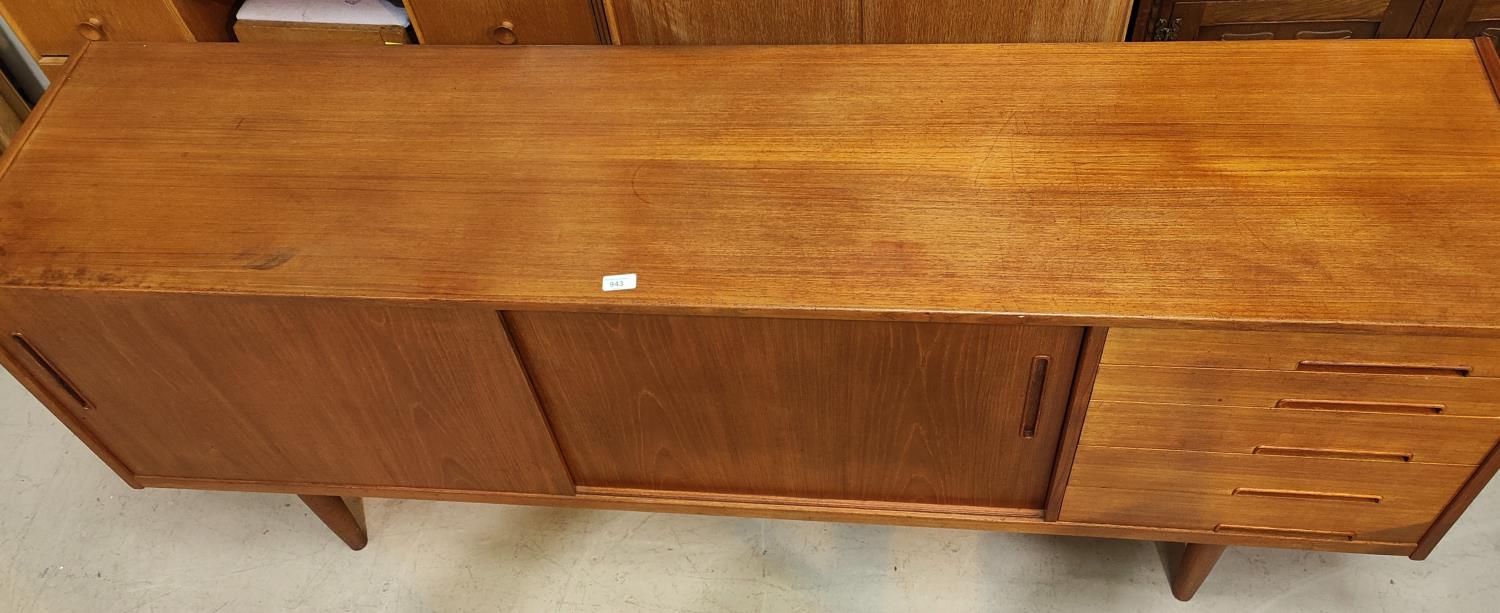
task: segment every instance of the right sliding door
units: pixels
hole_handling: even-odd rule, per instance
[[[580,491],[591,487],[623,490],[642,495],[780,497],[921,504],[1036,510],[1043,507],[1083,331],[1079,328],[926,323],[513,312],[505,314]]]

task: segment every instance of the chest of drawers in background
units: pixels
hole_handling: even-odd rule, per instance
[[[1071,521],[1127,524],[1310,540],[1418,543],[1500,439],[1500,342],[1485,339],[1297,333],[1112,329],[1101,361],[1061,517]]]
[[[76,0],[65,2],[50,0],[2,0],[0,4],[0,15],[12,26],[48,78],[55,78],[70,56],[75,55],[88,41],[173,42],[234,41],[230,28],[237,0]]]

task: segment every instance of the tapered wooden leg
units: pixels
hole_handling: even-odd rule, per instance
[[[360,550],[366,545],[368,540],[363,509],[362,499],[353,497],[345,498],[334,496],[299,495],[300,499],[309,507],[318,518],[353,550]]]
[[[1171,585],[1174,596],[1181,601],[1187,601],[1191,599],[1212,570],[1227,546],[1203,544],[1187,544],[1177,565],[1171,576]]]

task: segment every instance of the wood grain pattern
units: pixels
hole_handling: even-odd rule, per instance
[[[1222,524],[1350,533],[1357,539],[1416,543],[1472,472],[1472,466],[1354,461],[1348,460],[1084,446],[1079,447],[1061,520],[1208,530]],[[1307,496],[1235,495],[1237,488],[1320,494]]]
[[[1500,377],[1500,340],[1483,338],[1443,337],[1398,335],[1338,334],[1126,328],[1115,328],[1101,360],[1105,364],[1297,371],[1301,362],[1432,365],[1444,365],[1469,368],[1471,377]]]
[[[351,303],[164,296],[75,296],[33,291],[0,293],[0,319],[9,349],[18,331],[88,398],[92,408],[66,407],[134,473],[154,476],[570,493],[572,485],[495,312],[486,310],[398,308]],[[34,377],[46,376],[32,362],[22,369]]]
[[[407,0],[406,6],[415,31],[422,44],[439,45],[498,45],[493,35],[495,28],[511,22],[517,45],[596,45],[607,41],[607,33],[599,32],[594,3],[590,0]]]
[[[1419,412],[1472,417],[1500,417],[1500,378],[1398,376],[1296,371],[1270,371],[1136,366],[1105,364],[1100,367],[1093,394],[1093,400],[1261,408],[1271,408],[1290,400],[1301,401],[1293,404],[1321,406],[1336,402],[1408,405],[1413,408],[1432,407]],[[1360,410],[1359,406],[1345,406],[1349,410]],[[1364,407],[1372,412],[1380,407]]]
[[[1073,328],[543,313],[508,313],[513,333],[576,481],[587,486],[1030,509],[1042,509],[1083,330]],[[1036,354],[1055,357],[1045,383],[1036,437],[1024,439],[1020,432],[1031,364]]]
[[[287,47],[96,44],[0,182],[0,281],[3,285],[469,301],[524,308],[1103,324],[1121,323],[1500,334],[1500,273],[1494,266],[1500,211],[1472,195],[1500,191],[1500,108],[1469,41],[1383,41],[1354,44],[1016,46],[583,47],[494,50],[402,47],[303,51]],[[640,289],[602,295],[598,279],[617,272],[639,272]],[[162,66],[192,67],[189,80]]]
[[[868,43],[1011,43],[1034,42],[1116,42],[1124,40],[1132,4],[1132,0],[863,0],[863,40]]]
[[[234,23],[234,30],[239,42],[264,43],[333,43],[356,44],[402,44],[411,42],[406,27],[390,25],[375,25],[265,21],[253,21],[240,19]]]
[[[1084,445],[1185,450],[1251,454],[1259,447],[1270,447],[1377,452],[1407,456],[1412,462],[1478,465],[1500,438],[1500,419],[1323,411],[1294,411],[1247,407],[1097,401],[1091,404],[1081,440]]]
[[[1497,52],[1497,46],[1500,46],[1500,36],[1476,38],[1476,47],[1498,100],[1500,100],[1500,52]]]
[[[1163,22],[1176,26],[1175,40],[1248,40],[1344,38],[1405,38],[1411,35],[1425,0],[1220,0],[1198,1],[1158,0],[1149,8],[1155,20],[1137,24],[1137,40],[1149,39],[1150,29]]]
[[[861,41],[860,0],[604,0],[614,18],[615,42],[625,45],[692,45],[857,43]]]

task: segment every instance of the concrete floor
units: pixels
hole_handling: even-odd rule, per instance
[[[1151,543],[945,530],[655,514],[384,500],[367,501],[372,543],[361,553],[347,549],[292,496],[129,489],[8,376],[0,372],[0,612],[533,611],[541,612],[724,611],[920,611],[927,613],[954,611],[1495,611],[1500,600],[1500,486],[1485,493],[1427,563],[1398,558],[1252,549],[1230,550],[1192,604],[1180,604],[1170,597],[1158,548]]]

